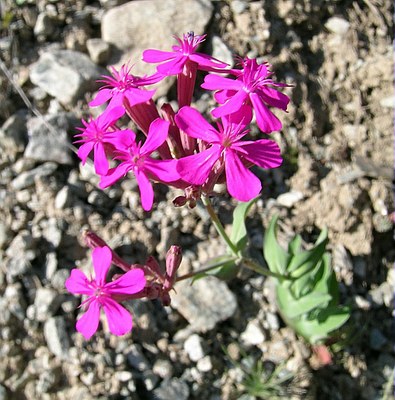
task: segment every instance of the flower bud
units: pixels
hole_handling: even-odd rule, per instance
[[[166,274],[165,281],[163,287],[166,290],[170,290],[173,286],[175,282],[177,271],[181,263],[182,259],[182,250],[180,246],[172,245],[168,251],[166,257]]]

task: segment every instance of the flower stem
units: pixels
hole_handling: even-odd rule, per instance
[[[239,257],[237,248],[235,246],[232,242],[229,237],[226,233],[224,228],[213,208],[208,196],[202,196],[202,201],[207,210],[218,233],[223,239],[225,241],[229,248],[236,257]]]
[[[247,268],[262,275],[274,277],[279,279],[281,276],[277,274],[270,271],[254,261],[254,260],[247,258],[242,257],[240,263]]]

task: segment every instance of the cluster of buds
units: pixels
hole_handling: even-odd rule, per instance
[[[170,297],[169,293],[173,288],[176,278],[176,274],[182,259],[181,249],[177,246],[171,246],[166,256],[166,268],[163,272],[157,261],[151,255],[144,265],[136,264],[130,265],[124,260],[99,237],[95,233],[88,231],[83,234],[87,245],[93,250],[92,255],[95,277],[88,278],[80,269],[73,269],[65,285],[69,292],[87,296],[80,306],[87,306],[87,311],[77,322],[76,328],[87,340],[95,333],[98,327],[101,309],[103,309],[107,319],[110,331],[116,335],[123,335],[132,329],[132,318],[129,312],[118,303],[126,300],[147,298],[151,300],[158,299],[166,306],[170,305]],[[107,276],[111,263],[123,270],[124,274],[114,274],[111,282],[107,282]]]
[[[145,50],[142,58],[144,62],[159,64],[154,75],[139,77],[131,74],[131,67],[124,65],[119,70],[111,69],[112,76],[103,76],[103,86],[89,105],[94,108],[108,102],[106,109],[97,118],[84,121],[76,142],[80,144],[78,155],[84,164],[93,153],[95,171],[100,177],[99,188],[107,188],[129,173],[134,175],[139,187],[142,207],[147,211],[152,209],[154,198],[153,182],[159,182],[183,190],[184,194],[173,200],[175,206],[188,205],[193,208],[202,195],[212,195],[215,183],[225,183],[230,195],[240,201],[248,201],[256,197],[261,191],[261,181],[249,170],[253,165],[266,169],[280,167],[282,160],[279,147],[275,141],[265,139],[251,140],[242,139],[249,133],[248,126],[255,115],[257,125],[265,134],[282,129],[282,124],[268,107],[273,107],[286,111],[289,98],[277,89],[288,85],[273,81],[269,63],[258,64],[255,59],[239,58],[239,68],[228,68],[227,64],[210,56],[197,52],[198,47],[205,37],[190,32],[177,39],[178,45],[172,47],[172,51]],[[77,329],[88,339],[97,330],[101,308],[106,313],[110,331],[118,336],[132,330],[131,315],[118,303],[125,300],[139,298],[160,299],[165,306],[170,304],[170,292],[176,280],[176,273],[181,261],[181,248],[172,245],[166,257],[166,268],[164,272],[155,259],[151,256],[144,265],[129,265],[93,233],[87,233],[85,237],[88,245],[93,249],[93,263],[96,277],[89,279],[80,271],[74,268],[65,286],[70,292],[89,296],[82,304],[88,306],[87,311],[77,322]],[[191,104],[198,70],[207,72],[201,88],[214,91],[214,97],[219,105],[210,113],[217,119],[216,126],[211,125]],[[159,110],[153,100],[155,90],[146,88],[172,75],[177,76],[177,89],[178,111],[167,102]],[[122,128],[119,121],[126,113],[146,138],[140,141],[134,131]],[[106,275],[112,263],[123,270],[124,274],[115,276],[111,282],[106,282]]]

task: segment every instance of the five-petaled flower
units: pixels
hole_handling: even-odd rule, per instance
[[[132,269],[111,282],[106,282],[106,276],[110,267],[112,259],[112,255],[111,250],[107,247],[98,247],[93,250],[92,256],[95,273],[95,279],[88,279],[84,273],[78,269],[73,269],[70,276],[66,281],[65,285],[68,291],[74,294],[88,295],[87,299],[82,302],[81,306],[88,306],[87,310],[83,316],[77,321],[76,328],[86,339],[90,339],[97,330],[100,317],[100,310],[103,309],[106,316],[111,333],[120,336],[130,332],[132,328],[132,316],[118,301],[130,295],[135,294],[143,290],[146,284],[146,280],[142,269]]]
[[[257,196],[261,189],[261,181],[248,169],[245,164],[257,165],[263,168],[275,168],[282,164],[282,160],[279,147],[274,141],[263,139],[252,141],[244,141],[240,140],[249,132],[245,128],[250,118],[249,109],[244,107],[240,112],[230,117],[222,117],[222,125],[218,123],[218,129],[216,129],[205,120],[198,111],[190,107],[183,107],[176,116],[176,124],[191,137],[202,140],[208,145],[207,149],[199,153],[178,160],[177,169],[183,179],[195,185],[200,185],[204,184],[212,171],[215,164],[219,161],[219,171],[225,170],[228,191],[232,196],[241,201],[248,201]]]
[[[109,170],[107,176],[101,176],[100,187],[105,188],[111,185],[124,176],[130,171],[134,172],[140,190],[142,205],[144,210],[149,211],[152,207],[154,195],[152,184],[150,182],[150,178],[157,181],[170,182],[178,180],[179,176],[175,167],[176,160],[159,160],[153,159],[150,155],[164,143],[167,137],[170,123],[159,118],[151,123],[146,141],[142,144],[136,141],[136,136],[133,131],[127,130],[119,132],[118,141],[118,147],[114,158],[122,162],[118,166]]]
[[[77,154],[84,165],[92,149],[94,153],[94,160],[95,172],[100,175],[104,175],[108,172],[109,166],[106,154],[106,147],[116,140],[119,131],[115,126],[115,122],[125,113],[122,107],[116,107],[105,112],[95,119],[90,119],[89,122],[82,120],[85,128],[76,128],[83,132],[74,136],[80,138],[74,143],[83,143],[79,148]]]
[[[110,100],[108,107],[110,109],[119,106],[124,106],[124,102],[127,101],[129,106],[131,107],[137,104],[143,103],[151,99],[155,92],[155,90],[140,89],[145,86],[154,84],[163,79],[163,75],[157,73],[153,75],[140,77],[131,74],[130,71],[133,66],[123,65],[118,72],[114,67],[111,67],[112,76],[102,76],[103,79],[99,81],[105,84],[99,91],[94,99],[89,104],[89,106],[93,107],[101,105],[107,101]]]
[[[289,97],[272,87],[285,87],[289,85],[276,82],[271,79],[272,73],[269,68],[269,64],[260,64],[254,59],[245,58],[241,62],[242,70],[234,69],[228,71],[236,76],[236,80],[212,74],[207,75],[201,87],[210,90],[218,90],[215,96],[216,100],[223,105],[221,105],[213,110],[212,114],[216,119],[236,112],[244,105],[254,108],[257,124],[262,131],[266,133],[280,130],[282,127],[281,121],[270,111],[267,105],[285,110],[286,112],[289,101]]]
[[[145,50],[143,53],[143,61],[150,63],[163,63],[156,68],[158,72],[164,75],[176,75],[182,72],[185,65],[188,61],[194,62],[197,66],[198,69],[210,71],[220,68],[224,68],[228,65],[212,57],[202,53],[196,52],[196,50],[200,43],[205,40],[206,35],[196,35],[192,32],[183,35],[183,39],[175,37],[179,44],[171,47],[173,51],[164,51],[152,49]]]

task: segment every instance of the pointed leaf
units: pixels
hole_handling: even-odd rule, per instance
[[[284,274],[289,261],[289,256],[287,252],[278,244],[276,236],[276,232],[278,215],[274,215],[270,223],[268,228],[265,233],[263,247],[263,254],[266,261],[271,271],[278,274]]]
[[[245,224],[245,220],[249,211],[252,205],[257,201],[258,197],[247,202],[239,202],[239,203],[234,210],[233,215],[233,221],[232,230],[230,238],[232,242],[236,247],[238,251],[243,251],[247,244],[247,232]]]

